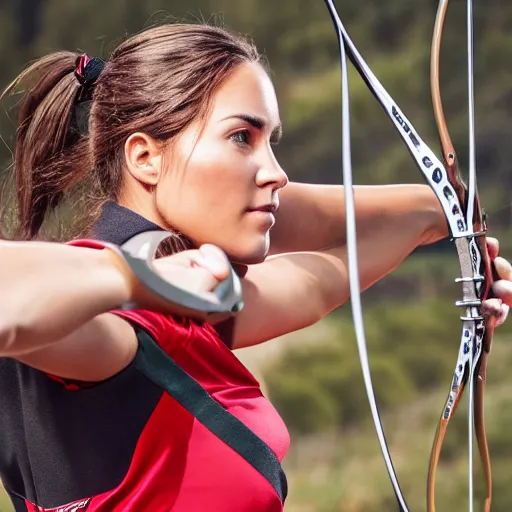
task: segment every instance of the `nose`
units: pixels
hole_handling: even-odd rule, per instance
[[[259,187],[272,186],[273,189],[277,190],[286,186],[289,180],[287,175],[280,165],[272,151],[270,151],[262,166],[260,168],[256,176],[256,182]]]

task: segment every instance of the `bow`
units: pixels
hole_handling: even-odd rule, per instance
[[[390,479],[401,511],[408,512],[408,507],[398,482],[384,434],[374,394],[367,352],[360,296],[355,218],[350,147],[350,125],[347,56],[393,123],[424,177],[436,195],[443,209],[450,232],[459,256],[461,275],[456,281],[462,284],[462,299],[455,304],[464,309],[461,340],[457,362],[448,398],[442,412],[432,450],[427,485],[427,503],[429,512],[434,512],[434,492],[435,474],[446,429],[456,409],[466,385],[469,380],[469,441],[470,457],[469,500],[471,511],[473,500],[472,457],[472,422],[474,418],[479,448],[485,472],[487,486],[486,511],[490,510],[491,496],[491,477],[489,456],[485,432],[483,410],[483,397],[487,359],[492,340],[494,320],[485,321],[481,309],[482,301],[488,298],[493,278],[485,238],[487,227],[476,189],[472,64],[473,56],[472,0],[468,0],[468,71],[470,134],[470,154],[469,185],[467,189],[458,170],[456,155],[450,139],[442,107],[439,84],[439,48],[448,0],[440,0],[432,44],[431,83],[435,117],[443,149],[444,165],[420,137],[412,125],[367,65],[350,38],[337,12],[332,0],[324,0],[333,21],[339,42],[342,78],[342,129],[343,175],[346,206],[347,244],[352,312],[363,376],[375,427]]]
[[[427,512],[435,512],[435,476],[441,450],[448,425],[454,414],[462,396],[465,386],[469,381],[469,496],[470,510],[472,510],[473,498],[472,443],[473,437],[472,422],[473,420],[486,484],[486,496],[484,506],[486,512],[490,511],[492,498],[492,477],[488,445],[485,432],[484,411],[484,395],[487,361],[491,346],[495,322],[491,318],[484,322],[479,308],[481,301],[488,297],[493,278],[484,234],[487,230],[484,214],[481,208],[476,189],[475,146],[473,86],[473,31],[472,0],[468,0],[467,19],[468,45],[468,75],[469,147],[469,189],[466,193],[459,173],[456,154],[448,130],[441,99],[439,73],[439,61],[441,41],[448,4],[448,0],[440,0],[438,8],[432,41],[431,60],[431,86],[434,114],[441,141],[444,162],[448,171],[450,181],[457,184],[459,197],[466,210],[467,227],[473,226],[473,235],[465,239],[464,247],[458,248],[462,277],[456,280],[463,283],[463,300],[455,304],[466,309],[465,315],[461,317],[463,331],[457,363],[448,397],[440,418],[431,452],[427,484]],[[462,259],[468,252],[472,259],[472,269],[462,263]],[[470,290],[464,289],[466,282]]]

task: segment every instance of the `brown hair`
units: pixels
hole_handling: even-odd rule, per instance
[[[148,29],[126,40],[114,50],[94,85],[87,135],[70,128],[77,97],[83,91],[74,73],[79,53],[57,52],[42,58],[29,66],[3,93],[22,91],[24,95],[19,107],[19,125],[15,140],[14,169],[16,188],[18,224],[16,238],[26,240],[38,238],[45,219],[75,191],[79,190],[80,202],[89,201],[80,229],[90,224],[105,199],[117,199],[122,184],[124,142],[133,132],[142,131],[159,141],[167,142],[184,130],[198,116],[204,115],[217,88],[240,63],[261,61],[257,51],[250,42],[221,28],[196,24],[166,24]]]

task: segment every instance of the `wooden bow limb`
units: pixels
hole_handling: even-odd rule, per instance
[[[447,9],[449,0],[440,0],[435,22],[431,47],[430,76],[431,94],[435,119],[442,147],[444,163],[447,170],[450,182],[456,190],[458,196],[465,199],[466,193],[466,188],[460,177],[455,149],[450,136],[444,112],[441,95],[440,86],[440,57],[441,43]]]
[[[486,369],[488,356],[489,352],[484,348],[481,357],[476,377],[473,383],[475,387],[475,398],[474,415],[475,431],[486,485],[486,495],[484,505],[484,512],[491,512],[492,494],[492,477],[491,464],[485,426],[484,405],[484,397],[486,377]]]
[[[443,411],[443,413],[439,421],[432,448],[430,457],[427,481],[427,512],[435,512],[435,488],[436,474],[442,446],[443,445],[449,423],[458,406],[464,390],[466,383],[464,379],[462,383],[458,388],[455,400],[452,407],[449,410],[449,415],[446,419],[445,414],[448,408],[448,402]]]
[[[430,77],[431,93],[435,118],[440,138],[446,165],[452,175],[457,174],[457,167],[455,151],[448,129],[443,107],[440,89],[440,80],[439,76],[440,60],[441,43],[445,20],[448,4],[448,0],[440,0],[435,21],[431,47]]]

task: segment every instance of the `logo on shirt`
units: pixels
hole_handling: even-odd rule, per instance
[[[84,512],[88,507],[91,501],[91,497],[83,500],[78,501],[56,508],[45,511],[47,512]]]

